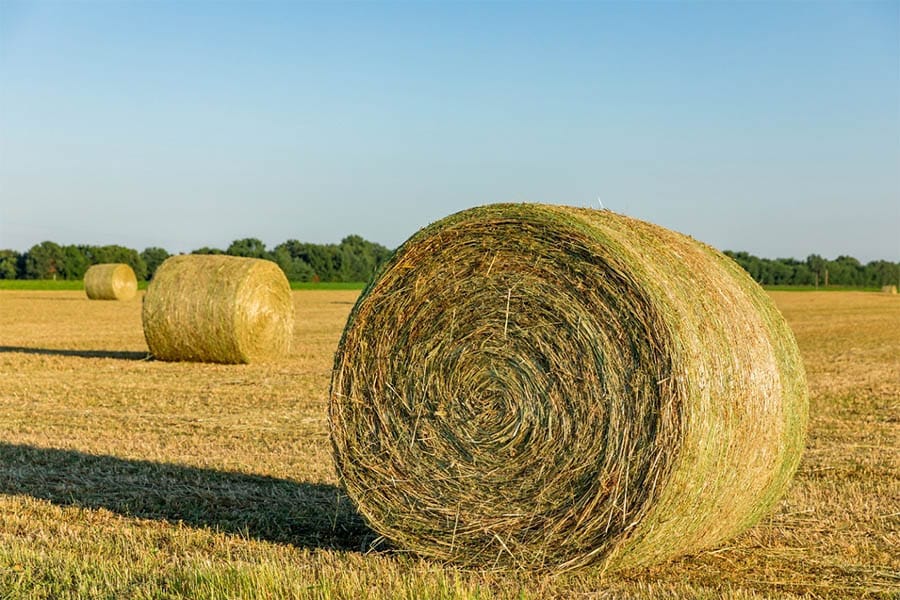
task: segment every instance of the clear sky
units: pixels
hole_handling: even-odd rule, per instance
[[[0,247],[22,251],[43,240],[188,251],[205,245],[225,247],[235,238],[258,237],[271,247],[290,238],[323,243],[354,233],[393,248],[427,223],[469,206],[502,201],[533,201],[605,207],[672,228],[717,246],[771,257],[850,254],[862,260],[900,259],[900,2],[492,3],[111,2],[0,2]]]

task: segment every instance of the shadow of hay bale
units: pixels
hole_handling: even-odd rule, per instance
[[[366,551],[377,537],[363,522],[341,490],[333,485],[280,479],[269,477],[98,455],[66,450],[0,443],[0,494],[21,494],[45,500],[57,505],[108,510],[127,517],[168,521],[302,547],[358,551]]]
[[[0,353],[18,353],[51,356],[65,356],[85,358],[104,358],[141,361],[151,359],[150,355],[146,352],[122,351],[90,350],[56,349],[10,346],[0,346]]]

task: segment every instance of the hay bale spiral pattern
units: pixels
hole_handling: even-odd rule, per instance
[[[112,263],[96,264],[88,268],[84,276],[84,288],[88,299],[115,300],[130,300],[135,297],[137,290],[137,280],[133,270],[128,264]]]
[[[157,269],[145,295],[142,313],[143,329],[151,354],[159,360],[231,363],[248,363],[276,358],[289,352],[293,333],[294,311],[289,283],[281,269],[272,261],[219,255],[180,255],[169,258]]]
[[[539,205],[493,205],[463,211],[425,228],[405,243],[357,301],[336,354],[330,401],[331,434],[337,470],[348,494],[371,526],[399,546],[424,555],[467,565],[567,569],[594,562],[613,569],[651,564],[717,544],[752,525],[774,505],[795,470],[802,451],[807,413],[806,379],[793,335],[768,297],[733,261],[702,243],[660,227],[606,211]]]

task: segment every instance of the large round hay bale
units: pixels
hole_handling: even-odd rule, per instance
[[[881,289],[882,293],[884,293],[894,295],[898,293],[897,286],[895,285],[884,285]]]
[[[774,505],[797,467],[803,447],[808,404],[805,376],[794,337],[768,296],[737,264],[709,246],[663,228],[607,211],[552,206],[507,204],[475,208],[451,216],[418,232],[399,249],[355,305],[338,348],[331,384],[330,426],[337,471],[349,495],[371,527],[404,549],[467,565],[565,569],[594,562],[612,569],[650,564],[712,546],[748,528]]]
[[[247,363],[276,358],[289,352],[293,332],[293,308],[290,286],[282,270],[272,261],[217,255],[180,255],[169,258],[157,270],[145,294],[142,315],[144,333],[151,354],[159,360],[231,363]]]
[[[84,276],[84,289],[89,299],[114,300],[131,300],[137,293],[137,282],[135,274],[131,267],[127,264],[111,263],[109,264],[96,264],[88,268]]]

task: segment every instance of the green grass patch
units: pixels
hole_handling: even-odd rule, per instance
[[[67,291],[84,290],[83,280],[0,280],[0,290],[18,290]],[[361,290],[367,285],[363,282],[291,282],[291,289],[296,290]],[[145,281],[138,281],[138,290],[145,290],[149,282]]]
[[[366,282],[297,282],[295,281],[290,283],[291,289],[296,290],[362,290],[366,286]]]
[[[813,286],[791,285],[764,285],[763,288],[769,291],[855,291],[880,292],[880,287],[828,286],[829,287],[822,286],[818,287]]]
[[[50,291],[63,290],[84,290],[83,280],[0,280],[0,290],[46,290]]]

